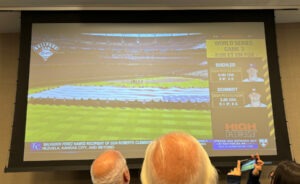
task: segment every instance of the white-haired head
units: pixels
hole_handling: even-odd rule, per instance
[[[216,184],[218,180],[218,175],[216,170],[212,164],[206,152],[199,142],[192,136],[185,133],[179,132],[173,132],[165,135],[161,137],[149,144],[146,151],[141,173],[141,180],[143,184]]]
[[[91,177],[93,184],[128,184],[130,180],[130,176],[128,167],[127,166],[126,161],[122,154],[118,151],[114,150],[108,150],[103,153],[96,158],[92,163],[90,171]]]

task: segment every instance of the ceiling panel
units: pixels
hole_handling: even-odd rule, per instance
[[[81,9],[96,9],[94,10],[103,9],[133,9],[131,8],[140,9],[154,9],[152,8],[165,9],[173,8],[180,9],[245,9],[254,9],[258,8],[260,9],[265,8],[270,9],[291,8],[300,7],[300,0],[100,0],[102,1],[96,0],[0,0],[0,10],[31,10],[68,9],[72,9],[76,10]]]
[[[0,33],[13,32],[20,32],[20,10],[127,10],[125,9],[134,10],[160,10],[164,9],[168,10],[183,9],[200,9],[198,10],[207,9],[277,9],[275,12],[275,19],[277,23],[281,23],[300,22],[300,0],[100,0],[102,1],[96,0],[0,0]]]

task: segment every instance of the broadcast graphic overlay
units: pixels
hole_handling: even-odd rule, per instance
[[[70,24],[33,24],[31,53],[24,157],[24,161],[49,160],[83,160],[93,158],[106,149],[118,149],[128,158],[142,158],[147,145],[158,136],[173,131],[184,131],[195,136],[211,156],[228,155],[247,155],[259,150],[261,154],[276,155],[272,109],[264,32],[264,26],[260,23],[206,23],[150,25],[144,24],[119,24],[118,26],[110,24],[89,24],[85,26]],[[232,30],[233,25],[241,28]]]

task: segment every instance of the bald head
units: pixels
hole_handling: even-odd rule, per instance
[[[212,184],[217,182],[217,174],[215,168],[211,164],[210,160],[206,152],[198,141],[193,137],[187,134],[183,133],[171,133],[165,135],[154,141],[150,144],[147,148],[143,165],[142,169],[141,178],[143,184],[200,184],[198,183],[207,184]]]
[[[115,150],[109,150],[99,155],[94,161],[92,165],[90,170],[93,183],[96,184],[125,184],[129,183],[130,177],[128,168],[126,164],[126,161],[121,153]]]

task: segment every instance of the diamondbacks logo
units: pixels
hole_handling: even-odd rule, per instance
[[[42,57],[44,61],[47,61],[55,52],[59,50],[59,48],[56,44],[49,42],[42,42],[33,46],[33,50],[37,53]]]

